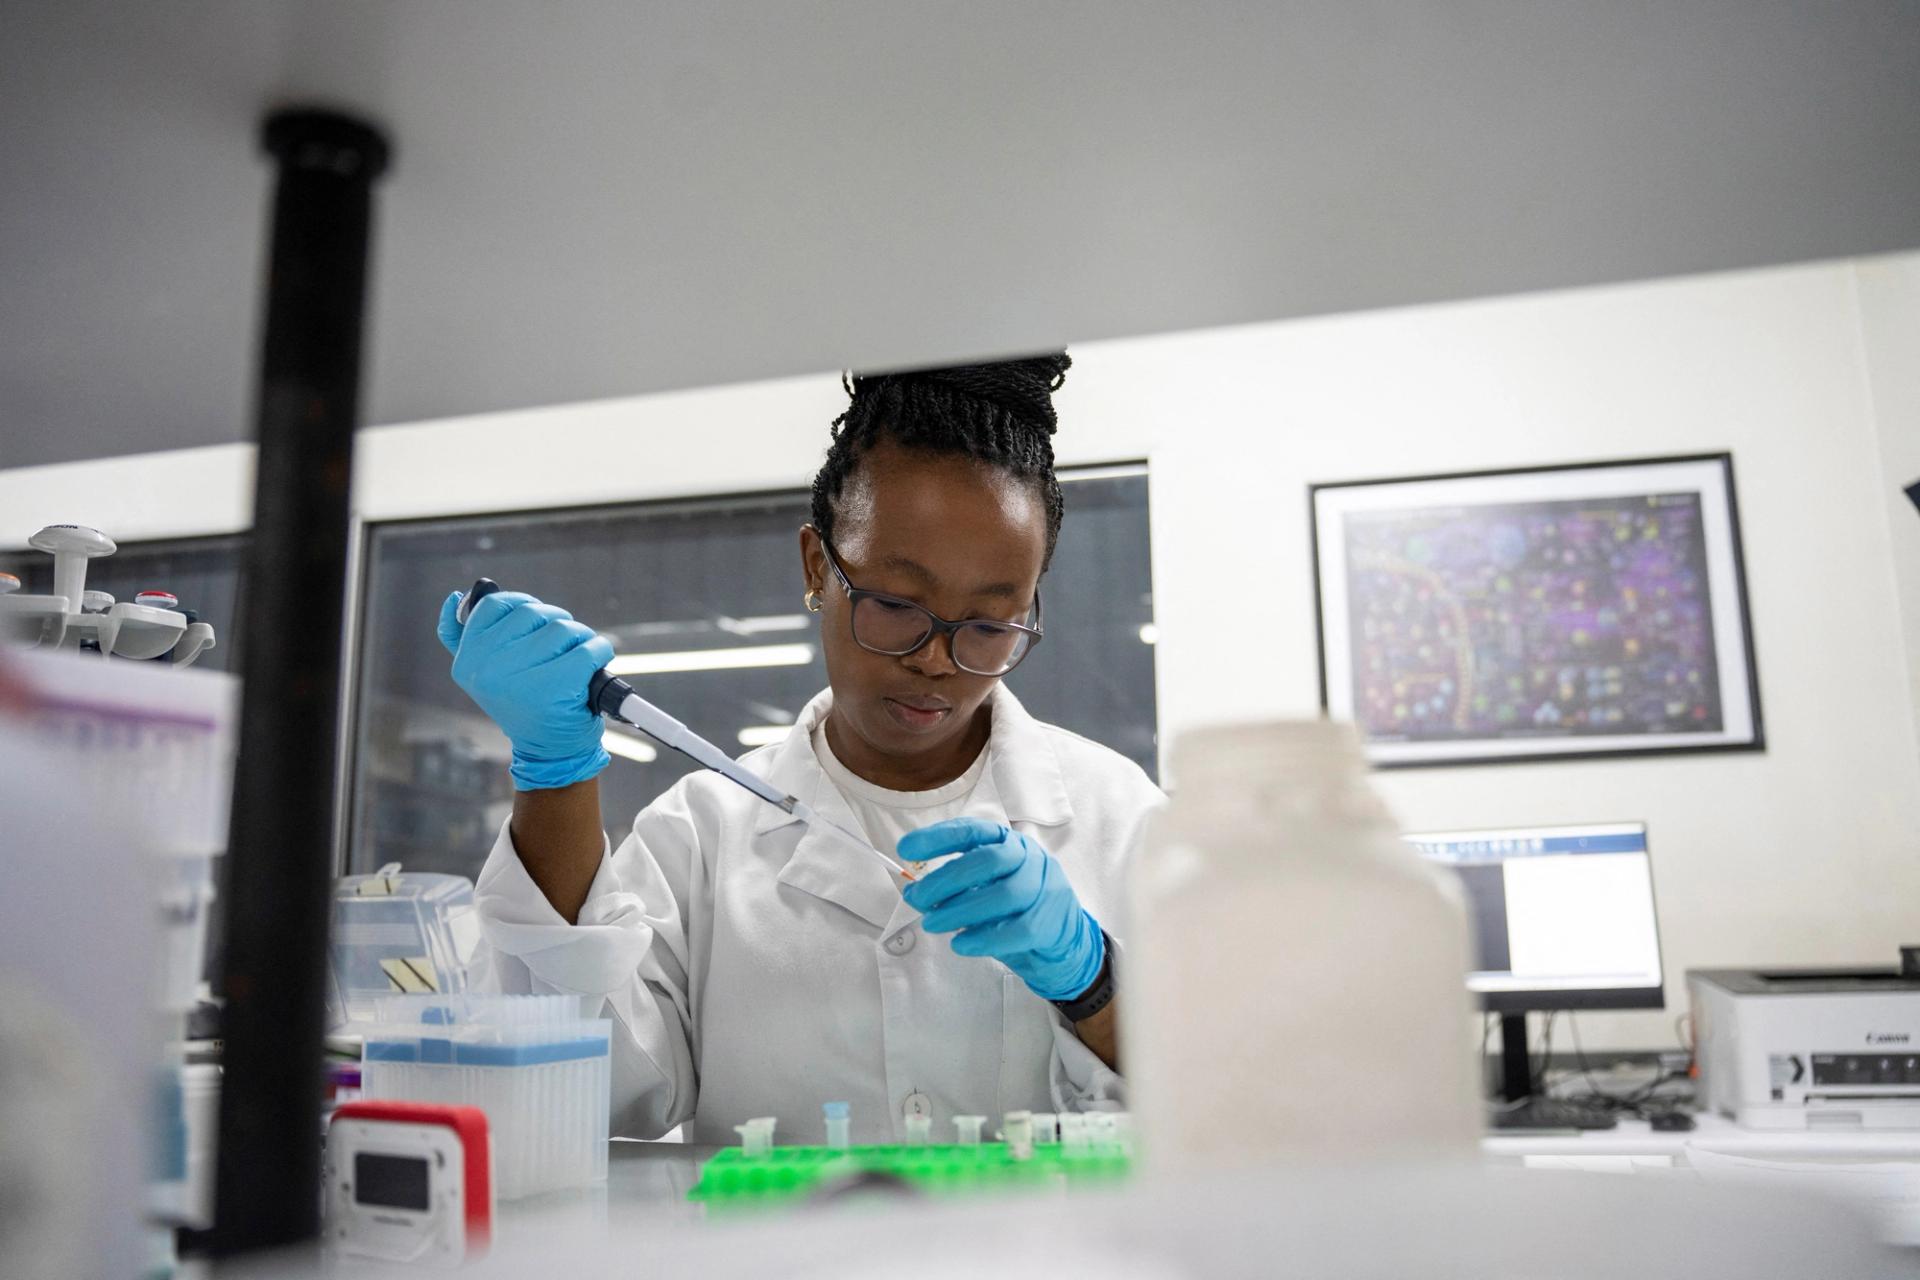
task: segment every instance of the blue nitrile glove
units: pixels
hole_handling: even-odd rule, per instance
[[[614,657],[611,642],[572,618],[567,611],[520,592],[494,592],[478,602],[464,627],[456,618],[462,594],[456,590],[443,603],[437,627],[439,639],[453,656],[452,678],[506,734],[512,746],[511,774],[518,790],[560,788],[595,776],[611,762],[602,744],[602,718],[587,708],[590,678]]]
[[[1038,995],[1050,1001],[1069,1001],[1083,995],[1098,979],[1106,954],[1101,928],[1079,902],[1060,864],[1036,841],[1001,824],[974,818],[958,818],[910,832],[897,843],[902,860],[925,861],[956,853],[962,854],[903,889],[904,901],[923,914],[922,927],[933,932],[959,931],[950,944],[957,954],[998,958]]]

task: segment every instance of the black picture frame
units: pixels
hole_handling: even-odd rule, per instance
[[[1653,755],[1764,751],[1766,742],[1732,454],[1718,452],[1465,471],[1309,484],[1308,498],[1320,704],[1327,715],[1355,721],[1376,768],[1402,768],[1579,761]],[[1347,556],[1353,514],[1385,528],[1395,518],[1425,521],[1444,535],[1449,512],[1470,521],[1473,507],[1487,508],[1486,520],[1507,509],[1509,520],[1539,519],[1545,503],[1612,503],[1620,519],[1632,519],[1640,499],[1651,509],[1690,513],[1695,534],[1686,536],[1681,549],[1692,556],[1705,594],[1692,606],[1702,612],[1712,675],[1686,714],[1705,716],[1706,731],[1623,723],[1619,731],[1538,722],[1503,730],[1459,723],[1468,712],[1450,705],[1455,723],[1443,732],[1383,732],[1379,720],[1379,689],[1366,691],[1373,722],[1357,711],[1352,603],[1356,595]],[[1464,702],[1477,651],[1469,634],[1457,691]],[[1624,694],[1626,680],[1606,686]]]

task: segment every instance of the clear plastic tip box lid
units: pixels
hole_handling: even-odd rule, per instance
[[[408,1063],[495,1067],[520,1067],[607,1057],[610,1052],[610,1020],[581,1018],[578,996],[515,996],[466,993],[447,996],[401,996],[376,999],[372,1024],[364,1027],[364,1060],[368,1063]]]
[[[468,964],[480,935],[471,880],[455,875],[404,873],[394,864],[372,874],[345,876],[336,883],[331,951],[335,1022],[373,1021],[378,999],[401,994],[452,995],[468,990]]]

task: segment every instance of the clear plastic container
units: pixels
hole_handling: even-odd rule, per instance
[[[464,877],[429,873],[403,873],[396,863],[372,874],[341,877],[336,887],[330,948],[335,1024],[374,1020],[378,1001],[398,994],[458,994],[467,990],[467,965],[479,937],[472,882]]]
[[[1128,1001],[1123,1032],[1141,1155],[1148,1171],[1194,1171],[1237,1162],[1473,1159],[1479,1126],[1471,1010],[1467,993],[1468,926],[1457,890],[1401,840],[1389,812],[1370,786],[1360,740],[1350,725],[1304,720],[1203,730],[1181,737],[1172,756],[1177,789],[1168,808],[1153,818],[1145,846],[1129,869]]]
[[[610,1020],[580,1018],[576,996],[465,995],[388,997],[376,1001],[376,1022],[357,1028],[363,1035],[362,1096],[368,1098],[478,1105],[487,1114],[492,1136],[498,1196],[507,1199],[592,1184],[606,1178],[610,1115]]]
[[[182,1014],[194,1007],[205,968],[205,937],[215,889],[216,863],[226,844],[238,702],[238,680],[224,673],[176,670],[150,663],[110,662],[77,653],[8,653],[9,670],[28,687],[22,729],[43,761],[66,776],[99,829],[122,831],[150,857],[146,866],[157,912],[160,952],[151,970],[159,1009]]]

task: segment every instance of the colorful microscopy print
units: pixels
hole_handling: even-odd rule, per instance
[[[1715,734],[1725,728],[1711,606],[1706,540],[1698,491],[1417,509],[1350,511],[1343,514],[1353,716],[1374,743]]]

